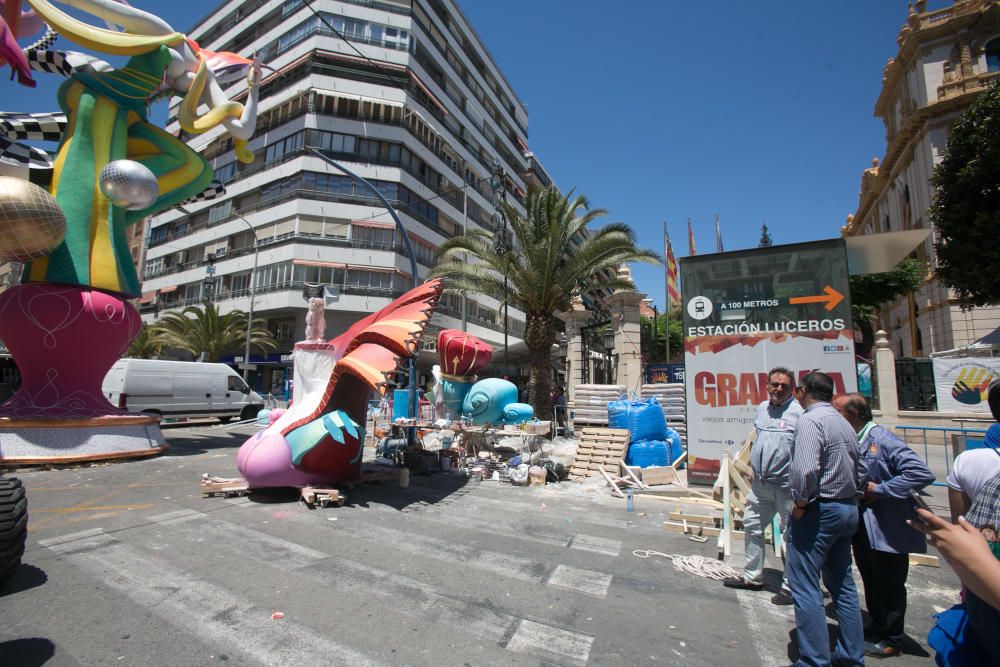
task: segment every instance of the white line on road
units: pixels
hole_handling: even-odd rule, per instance
[[[72,542],[50,546],[51,550],[64,554],[72,562],[172,625],[201,638],[208,645],[224,643],[234,652],[242,652],[267,665],[319,664],[335,664],[356,667],[381,664],[359,652],[320,636],[311,630],[286,620],[276,624],[269,612],[214,585],[175,568],[165,560],[144,555],[134,548],[105,536],[110,542],[98,551],[76,553]]]
[[[594,637],[540,624],[523,619],[506,646],[508,650],[538,658],[549,664],[580,666],[586,665]]]
[[[613,556],[619,556],[622,544],[621,540],[617,540],[585,535],[575,535],[571,543],[571,548],[581,550]]]
[[[608,589],[612,580],[612,575],[572,567],[560,564],[555,569],[547,582],[548,585],[571,589],[599,597],[606,597]]]

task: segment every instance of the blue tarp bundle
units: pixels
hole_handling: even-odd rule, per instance
[[[666,421],[661,407],[656,397],[652,397],[648,399],[629,399],[624,397],[608,403],[609,419],[609,428],[615,428],[628,429],[630,433],[630,441],[665,440],[667,436],[667,430]]]

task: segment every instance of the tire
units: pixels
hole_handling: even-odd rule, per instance
[[[222,424],[224,424],[228,423],[232,420],[233,416],[219,416],[221,417],[217,417],[218,421]]]
[[[0,478],[0,583],[13,575],[19,568],[24,551],[27,532],[28,515],[27,510],[27,496],[19,478]]]
[[[264,404],[259,404],[255,405],[248,405],[243,408],[240,415],[240,419],[244,421],[256,418],[259,412],[264,408]]]

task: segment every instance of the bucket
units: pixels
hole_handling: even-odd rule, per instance
[[[440,458],[440,467],[441,471],[446,472],[450,471],[452,467],[452,463],[450,455],[447,454],[447,453],[441,452],[445,454]]]

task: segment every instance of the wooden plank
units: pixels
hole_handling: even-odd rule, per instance
[[[721,518],[707,515],[688,514],[675,510],[668,515],[671,520],[676,521],[686,521],[714,526],[717,526]]]
[[[683,486],[676,470],[670,465],[665,467],[660,467],[646,468],[642,470],[642,482],[648,486],[663,485],[673,483]]]
[[[598,468],[600,474],[604,477],[608,484],[611,488],[612,495],[620,498],[624,498],[625,496],[615,483],[615,480],[613,480],[608,472],[603,468]]]
[[[624,476],[629,478],[638,488],[643,489],[648,488],[645,483],[641,481],[629,467],[625,464],[624,460],[619,460],[619,470],[621,475],[622,470],[625,474]]]
[[[933,567],[940,567],[940,561],[937,556],[929,554],[911,553],[909,556],[909,565],[917,565]]]

